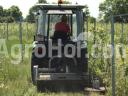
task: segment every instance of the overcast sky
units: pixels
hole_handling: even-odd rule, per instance
[[[28,14],[29,8],[31,7],[36,3],[37,3],[38,0],[0,0],[0,5],[2,5],[5,9],[11,7],[12,5],[16,5],[19,6],[19,7],[22,12],[24,17]],[[79,4],[87,4],[89,7],[89,11],[90,9],[91,16],[98,17],[99,13],[99,9],[98,8],[100,3],[104,1],[105,0],[65,0],[67,1],[71,1],[69,2],[76,3],[77,2]],[[46,0],[50,3],[52,2],[56,2],[59,0]]]

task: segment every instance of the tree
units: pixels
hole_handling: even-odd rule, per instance
[[[31,7],[29,11],[29,15],[27,15],[26,20],[28,22],[32,22],[30,23],[34,22],[35,18],[34,11],[35,13],[35,7],[33,7],[35,6]]]
[[[4,7],[0,6],[0,15],[2,18],[3,14],[3,8]]]
[[[64,4],[71,4],[71,2],[67,1],[63,1]]]
[[[25,21],[33,23],[34,21],[35,23],[35,14],[38,10],[39,9],[35,6],[32,6],[29,10],[29,15],[27,15]]]
[[[38,3],[47,3],[47,1],[45,0],[38,0]]]
[[[29,15],[27,15],[25,21],[33,23],[34,21],[35,23],[35,16],[34,12],[35,14],[38,10],[39,9],[35,6],[32,6],[29,10]],[[47,3],[47,1],[45,0],[38,0],[38,3]]]
[[[61,2],[59,3],[65,4],[71,4],[71,2],[67,1],[63,1]],[[52,2],[52,4],[57,4],[60,2]]]
[[[22,16],[22,13],[18,7],[19,6],[12,6],[8,9],[9,13],[9,16],[13,17],[15,21],[19,21]]]
[[[109,16],[113,15],[124,14],[128,13],[128,9],[127,11],[128,5],[128,0],[105,0],[104,2],[100,4],[99,9],[101,15],[102,13],[102,15],[106,21],[108,19],[109,17]],[[116,21],[120,21],[120,19],[118,18],[116,18]]]
[[[85,17],[91,16],[90,15],[89,9],[87,5],[85,5],[85,10],[84,11]]]
[[[1,5],[0,8],[0,20],[1,24],[3,22],[10,22],[19,21],[19,20],[22,16],[22,12],[20,10],[17,6],[12,6],[8,9],[4,9]]]
[[[90,15],[88,19],[90,23],[95,23],[96,18],[95,18],[91,16]]]

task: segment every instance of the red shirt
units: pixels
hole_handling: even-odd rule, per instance
[[[67,32],[65,33],[70,32],[70,28],[69,25],[63,22],[60,22],[56,24],[55,27],[55,31],[58,31]]]

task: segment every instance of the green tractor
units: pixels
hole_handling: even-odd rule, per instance
[[[32,53],[31,64],[31,71],[33,84],[35,84],[36,85],[38,90],[46,90],[50,88],[52,89],[52,90],[57,88],[60,89],[62,88],[67,89],[71,89],[77,87],[81,88],[82,89],[86,86],[88,86],[90,81],[89,79],[88,66],[87,47],[86,36],[82,34],[84,34],[84,14],[83,10],[85,7],[84,5],[80,5],[76,4],[75,5],[69,4],[36,4],[36,5],[39,10],[37,18],[37,31],[34,37],[33,49]],[[55,33],[55,24],[60,21],[61,21],[61,17],[65,15],[66,17],[67,15],[67,22],[70,27],[70,34],[68,34],[68,39],[64,40],[63,35],[58,38],[54,39]]]

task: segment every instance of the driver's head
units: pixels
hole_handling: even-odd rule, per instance
[[[67,21],[67,16],[65,15],[63,15],[61,19],[61,21],[66,23]]]

